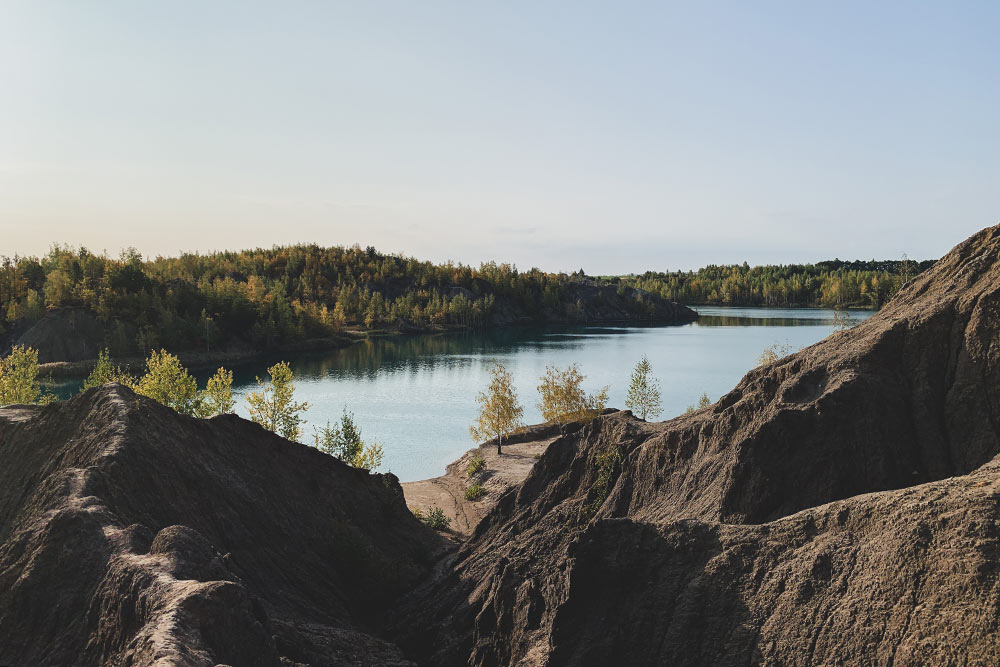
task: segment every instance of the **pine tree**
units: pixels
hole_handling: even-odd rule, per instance
[[[514,389],[512,376],[501,363],[495,362],[490,372],[491,380],[487,390],[478,394],[476,399],[480,406],[480,411],[476,421],[470,428],[471,436],[478,441],[496,437],[498,455],[502,455],[502,438],[522,425],[523,408],[518,399]]]
[[[641,419],[645,421],[647,418],[659,416],[662,412],[659,382],[656,378],[650,376],[651,366],[647,357],[643,355],[633,371],[625,402],[626,407],[631,410]]]

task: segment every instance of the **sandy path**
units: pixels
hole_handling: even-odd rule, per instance
[[[486,445],[470,450],[457,460],[448,466],[444,476],[402,484],[407,506],[424,511],[439,506],[451,520],[451,532],[463,537],[471,534],[477,524],[493,506],[505,490],[520,483],[529,473],[537,459],[556,438],[554,438],[503,446],[503,456],[497,456],[495,446]],[[482,453],[486,462],[486,468],[470,480],[465,471],[473,452],[478,451]],[[485,493],[476,501],[467,501],[464,496],[467,486],[474,482],[481,483]]]

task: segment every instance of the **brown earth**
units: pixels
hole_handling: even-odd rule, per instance
[[[646,424],[625,413],[604,416],[577,433],[555,440],[522,484],[503,496],[456,555],[449,571],[415,590],[395,613],[395,637],[408,653],[424,665],[590,664],[851,665],[996,664],[1000,633],[997,575],[1000,535],[997,455],[1000,450],[1000,228],[990,228],[968,240],[911,283],[881,312],[854,328],[750,373],[715,405],[661,424]]]
[[[450,521],[450,532],[459,537],[468,537],[485,514],[494,506],[501,495],[524,480],[537,460],[555,438],[545,440],[521,442],[502,447],[502,455],[497,454],[495,445],[488,443],[473,449],[448,466],[444,475],[434,478],[401,484],[407,505],[426,513],[431,508],[441,508]],[[485,460],[485,468],[470,476],[467,471],[470,460],[477,451]],[[466,489],[475,482],[482,486],[482,494],[476,500],[467,500],[465,496]]]
[[[287,441],[231,414],[204,421],[186,417],[117,385],[109,385],[47,408],[11,406],[0,410],[0,665],[333,665],[410,664],[396,647],[379,637],[382,614],[399,595],[426,577],[445,544],[408,512],[395,476],[374,475],[347,466],[313,448]]]
[[[541,437],[542,427],[520,443],[550,441],[538,461],[521,454],[497,480],[495,504],[479,520],[472,510],[462,519],[473,532],[456,550],[411,517],[395,478],[354,471],[308,447],[289,443],[235,417],[189,420],[113,385],[50,407],[0,409],[0,664],[275,664],[570,665],[1000,665],[1000,231],[999,226],[980,232],[908,284],[882,312],[850,330],[751,372],[717,404],[663,423],[645,423],[621,411]],[[415,492],[456,495],[463,466],[459,460],[440,484],[415,487]],[[519,466],[535,463],[518,485]]]

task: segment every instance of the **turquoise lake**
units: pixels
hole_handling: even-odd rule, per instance
[[[789,346],[793,351],[821,340],[835,330],[834,311],[818,309],[771,309],[698,307],[701,318],[695,323],[674,327],[589,326],[507,329],[484,333],[379,338],[362,342],[343,350],[288,357],[296,376],[296,398],[310,403],[302,440],[312,442],[313,427],[338,419],[344,407],[353,413],[366,441],[375,439],[385,447],[384,471],[394,472],[403,482],[442,475],[445,466],[475,444],[467,431],[477,412],[476,395],[486,387],[491,362],[498,359],[512,372],[528,424],[541,422],[536,386],[547,365],[565,366],[576,362],[587,377],[585,385],[590,391],[609,385],[609,406],[622,408],[631,370],[640,357],[646,353],[661,384],[663,412],[659,419],[668,419],[681,413],[705,391],[713,402],[730,389],[750,370],[765,347],[776,344]],[[267,363],[263,361],[233,366],[237,395],[255,388],[255,376],[266,377]],[[868,312],[851,311],[856,321],[872,315]],[[248,416],[242,398],[238,399],[239,414]]]

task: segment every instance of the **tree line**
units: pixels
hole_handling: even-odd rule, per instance
[[[77,306],[92,310],[108,328],[108,347],[115,356],[129,356],[162,347],[176,351],[210,349],[238,339],[262,349],[312,338],[335,336],[346,328],[376,329],[404,322],[410,326],[473,329],[486,327],[497,302],[516,316],[540,317],[544,308],[563,309],[564,287],[576,278],[564,273],[553,274],[534,269],[521,271],[509,264],[484,263],[477,268],[451,262],[436,264],[398,255],[381,254],[373,248],[300,245],[236,252],[192,253],[146,260],[135,250],[129,250],[114,258],[81,248],[56,245],[43,257],[0,257],[0,335],[40,319],[48,309]]]
[[[835,260],[803,265],[771,265],[750,267],[745,261],[742,265],[710,265],[696,271],[648,272],[638,275],[604,278],[611,283],[642,289],[667,299],[690,305],[716,305],[770,307],[803,307],[814,306],[834,308],[857,307],[879,309],[911,278],[933,265],[931,260],[918,262],[904,258],[900,260],[842,262]]]
[[[48,309],[77,306],[91,310],[105,325],[108,347],[114,356],[145,356],[149,350],[196,351],[242,343],[263,350],[310,339],[335,336],[350,328],[369,330],[404,325],[420,328],[484,329],[497,309],[514,318],[542,319],[545,312],[573,319],[580,307],[569,288],[587,277],[581,273],[548,273],[535,268],[523,272],[508,264],[485,263],[476,268],[458,263],[435,264],[403,256],[381,254],[373,248],[303,245],[145,259],[133,249],[114,258],[85,249],[56,245],[43,257],[0,257],[0,340],[9,339],[43,316]],[[602,283],[638,288],[681,303],[770,306],[862,306],[878,308],[911,276],[929,266],[931,262],[842,262],[838,260],[810,265],[764,266],[709,266],[694,272],[653,273],[597,279]]]

